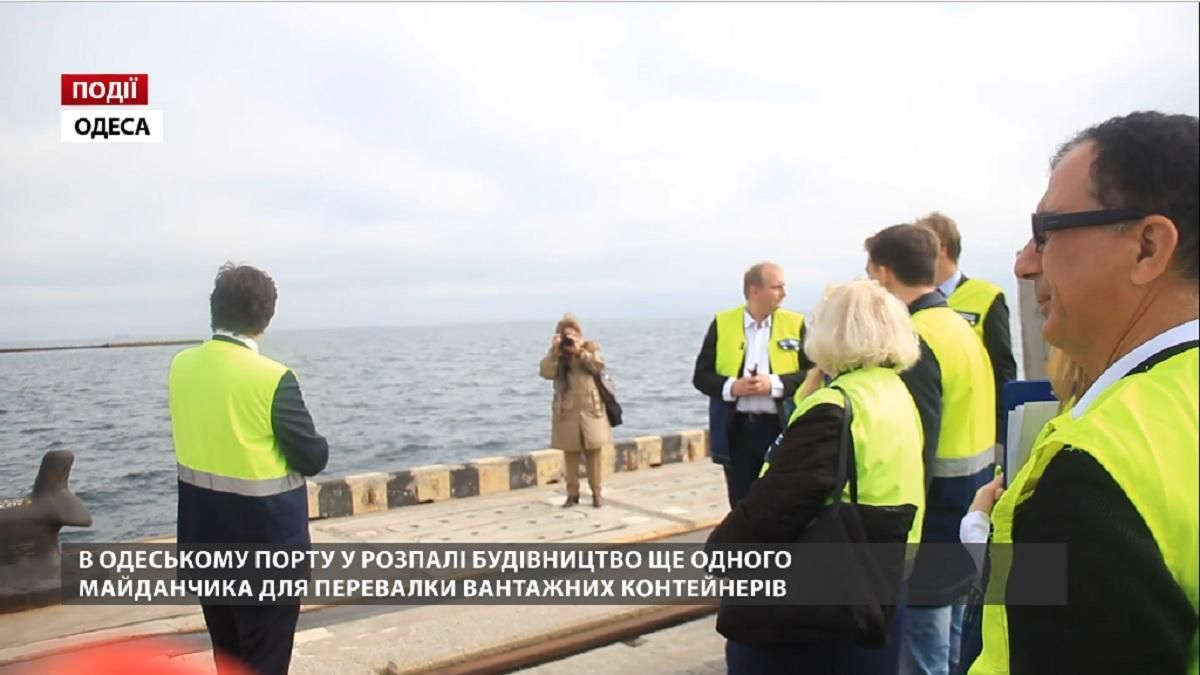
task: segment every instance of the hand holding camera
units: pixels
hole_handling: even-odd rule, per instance
[[[569,331],[563,333],[557,334],[553,337],[552,349],[559,351],[562,355],[570,357],[578,356],[581,348],[581,336]]]

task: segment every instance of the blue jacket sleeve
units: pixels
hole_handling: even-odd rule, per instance
[[[924,463],[926,470],[926,487],[930,483],[936,458],[941,419],[942,393],[940,366],[935,356],[924,339],[920,339],[920,360],[912,367],[899,375],[912,396],[920,417],[924,438]]]
[[[288,370],[281,378],[275,393],[272,409],[272,423],[273,431],[289,468],[305,476],[313,476],[321,472],[327,465],[329,448],[326,439],[316,431],[315,425],[303,399],[297,379],[292,371]]]

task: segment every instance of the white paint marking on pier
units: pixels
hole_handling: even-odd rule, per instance
[[[315,628],[302,631],[296,633],[294,639],[294,644],[298,645],[314,641],[333,637],[333,634],[325,628]]]

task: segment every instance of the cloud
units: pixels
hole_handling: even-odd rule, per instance
[[[1138,108],[1197,113],[1200,39],[1195,5],[901,5],[813,4],[553,5],[357,4],[0,6],[0,53],[10,65],[0,73],[0,321],[27,337],[120,332],[150,333],[205,323],[203,298],[216,266],[227,258],[259,264],[275,275],[293,308],[280,319],[311,326],[433,321],[452,311],[479,316],[538,316],[568,305],[615,312],[705,312],[736,297],[741,270],[767,257],[785,264],[796,306],[813,303],[826,282],[859,275],[865,235],[937,208],[953,215],[964,229],[964,266],[1011,289],[1011,255],[1025,240],[1028,214],[1044,187],[1047,156],[1079,127]],[[158,146],[61,144],[57,141],[59,72],[150,72],[152,105],[165,113],[168,140]],[[153,302],[152,314],[123,308]]]

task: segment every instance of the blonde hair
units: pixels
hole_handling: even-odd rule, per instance
[[[806,340],[805,352],[821,371],[833,376],[862,367],[885,366],[901,371],[911,367],[920,357],[919,342],[906,307],[897,299],[874,281],[860,280],[828,287],[824,298],[814,310]]]
[[[1061,412],[1072,406],[1076,400],[1087,388],[1090,384],[1081,368],[1068,356],[1061,350],[1048,344],[1048,354],[1045,365],[1045,370],[1055,396],[1060,402],[1059,411]]]

